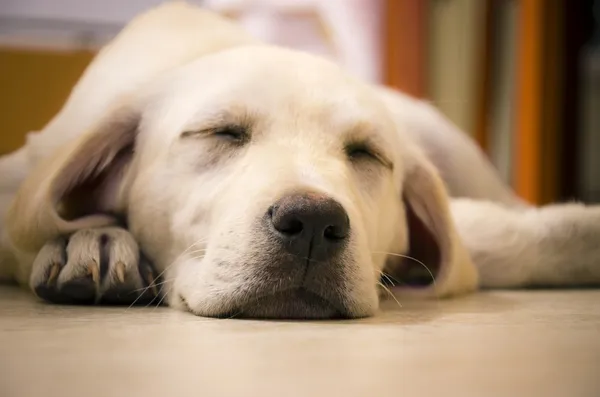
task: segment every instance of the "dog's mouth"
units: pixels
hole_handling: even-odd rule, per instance
[[[342,307],[338,303],[333,302],[303,288],[298,288],[273,294],[256,299],[244,305],[241,308],[236,318],[286,319],[294,320],[306,320],[341,319],[350,317]]]
[[[212,317],[227,319],[251,319],[306,320],[348,319],[353,317],[348,312],[340,303],[333,302],[303,288],[298,288],[271,294],[254,299],[240,306],[236,309],[227,312],[211,316]],[[181,301],[191,313],[198,315],[192,309],[184,298],[180,296]]]

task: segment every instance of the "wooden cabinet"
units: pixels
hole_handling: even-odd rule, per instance
[[[571,199],[591,201],[586,196],[600,197],[595,191],[600,184],[594,183],[595,170],[587,175],[585,168],[597,168],[588,161],[584,166],[581,159],[587,149],[590,159],[597,149],[585,147],[588,119],[579,120],[580,114],[585,111],[585,92],[591,91],[594,79],[584,80],[582,60],[593,24],[592,11],[595,7],[600,14],[600,0],[385,0],[384,61],[386,83],[432,102],[451,120],[479,143],[498,169],[504,181],[512,186],[521,197],[535,205]]]
[[[93,52],[61,52],[13,49],[9,48],[0,48],[0,154],[11,152],[23,144],[25,136],[28,132],[41,129],[54,115],[60,108],[68,96],[73,86],[93,57]]]

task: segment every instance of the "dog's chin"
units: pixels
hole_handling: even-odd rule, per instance
[[[307,290],[301,288],[277,293],[255,300],[243,306],[235,318],[295,320],[315,320],[338,319],[353,318],[338,304],[327,300]]]

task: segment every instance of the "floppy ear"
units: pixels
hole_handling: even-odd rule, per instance
[[[90,132],[53,153],[50,157],[38,164],[21,185],[7,216],[8,236],[16,249],[26,252],[36,252],[50,239],[85,228],[99,227],[118,223],[118,216],[121,212],[123,188],[132,155],[139,118],[138,113],[129,109],[122,109],[113,113]]]
[[[435,168],[418,148],[411,148],[406,167],[403,195],[406,213],[409,248],[407,255],[415,259],[405,258],[392,270],[403,283],[399,287],[398,292],[403,295],[429,297],[444,297],[476,290],[478,282],[477,271],[454,226],[449,207],[449,199],[442,181]]]

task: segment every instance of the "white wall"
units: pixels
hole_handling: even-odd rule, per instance
[[[202,4],[209,8],[235,14],[247,29],[265,41],[317,53],[336,60],[360,77],[373,81],[379,81],[381,76],[379,38],[380,0],[192,0],[191,3]],[[0,45],[29,46],[59,49],[69,49],[84,47],[98,47],[111,38],[129,19],[146,9],[164,2],[164,0],[0,0]]]
[[[0,0],[0,17],[11,17],[38,18],[60,20],[68,20],[92,23],[122,24],[135,15],[145,9],[164,2],[164,0]]]

